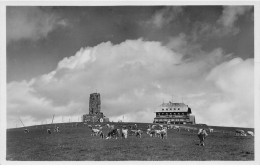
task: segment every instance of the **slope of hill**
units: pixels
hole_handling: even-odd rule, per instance
[[[235,136],[234,130],[238,128],[224,127],[218,127],[210,126],[215,132],[211,133],[206,139],[206,146],[203,147],[198,145],[199,141],[196,129],[209,126],[202,125],[185,125],[185,127],[193,128],[195,131],[188,131],[182,127],[180,133],[173,129],[169,129],[167,139],[162,139],[150,136],[144,133],[141,139],[134,136],[130,136],[126,139],[112,139],[108,140],[95,136],[91,136],[91,129],[82,123],[61,123],[63,124],[44,125],[28,127],[30,131],[28,134],[24,133],[23,128],[7,129],[7,147],[6,160],[27,161],[108,161],[128,160],[145,161],[192,161],[227,160],[231,161],[244,160],[254,160],[254,137],[250,136],[243,137],[241,136]],[[119,128],[123,125],[130,126],[136,124],[141,129],[145,131],[149,123],[109,123],[114,125]],[[46,129],[49,128],[53,129],[55,125],[60,127],[61,132],[57,133],[47,134]],[[103,122],[103,131],[106,135],[109,130]],[[101,124],[99,123],[87,123],[90,125]],[[245,130],[254,130],[251,128],[242,128]]]

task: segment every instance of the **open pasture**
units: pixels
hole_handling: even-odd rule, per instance
[[[189,132],[183,129],[179,132],[173,129],[168,130],[168,139],[160,139],[155,137],[151,137],[146,134],[147,124],[143,123],[136,123],[144,132],[141,139],[134,136],[130,136],[126,139],[102,139],[98,136],[91,136],[91,130],[82,124],[82,123],[75,127],[75,123],[67,123],[65,124],[57,124],[60,128],[61,132],[57,133],[47,134],[46,129],[49,128],[54,128],[54,124],[50,125],[27,127],[30,129],[30,133],[24,133],[23,128],[9,129],[7,131],[7,160],[24,161],[128,161],[213,161],[250,161],[254,160],[254,137],[250,136],[243,137],[241,136],[235,136],[234,132],[235,128],[213,127],[216,132],[210,133],[206,139],[205,146],[199,146],[199,140],[197,136],[197,131]],[[116,127],[121,128],[121,125],[132,125],[135,123],[114,123]],[[103,127],[103,131],[106,136],[107,128]],[[195,128],[200,128],[200,125],[189,126]],[[243,129],[246,130],[254,130],[252,129]]]

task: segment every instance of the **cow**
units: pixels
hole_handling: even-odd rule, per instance
[[[209,128],[209,132],[212,133],[214,132],[214,129],[213,128]]]
[[[167,139],[167,129],[165,128],[161,130],[160,129],[159,135],[160,133],[160,138],[163,139]]]
[[[160,134],[161,130],[154,130],[155,132],[155,137],[160,137]]]
[[[131,135],[135,135],[137,131],[138,130],[130,130],[129,133]]]
[[[142,130],[138,129],[135,134],[137,138],[139,137],[140,139],[143,132]]]
[[[47,129],[47,133],[50,134],[51,134],[51,130],[49,129]]]
[[[54,128],[54,132],[60,132],[59,127],[58,126]]]
[[[92,127],[92,131],[91,136],[98,136],[96,135],[100,134],[100,132],[101,130],[93,128]]]
[[[246,135],[244,130],[236,129],[235,132],[235,136],[242,136]]]
[[[150,134],[151,130],[149,127],[146,132],[148,135]]]
[[[254,136],[254,132],[252,131],[247,131],[247,134],[253,136]]]
[[[156,137],[156,131],[154,130],[149,130],[148,129],[147,134],[151,136],[149,137]]]
[[[92,125],[88,125],[88,128],[92,129]]]
[[[207,135],[208,137],[208,135],[205,129],[199,129],[198,136],[200,141],[199,145],[201,146],[205,146],[205,143],[204,142]]]
[[[180,131],[180,126],[174,126],[174,130],[175,128],[179,133]]]
[[[29,129],[24,129],[24,133],[29,133]]]
[[[112,139],[110,138],[115,137],[116,139],[120,136],[119,135],[118,129],[112,129],[108,134],[106,139]]]
[[[155,130],[149,129],[147,129],[147,134],[151,136],[149,137],[155,137],[155,132],[156,134]]]
[[[123,127],[122,132],[122,137],[125,139],[127,139],[128,131],[128,129],[124,129]]]

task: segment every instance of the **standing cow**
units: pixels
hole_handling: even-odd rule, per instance
[[[199,146],[200,145],[201,146],[205,146],[205,142],[204,144],[206,136],[208,136],[208,135],[205,129],[199,129],[198,135],[200,142]]]
[[[29,129],[24,129],[24,133],[29,133]]]
[[[235,136],[246,136],[245,131],[244,130],[236,129],[235,132]]]
[[[47,133],[50,134],[51,134],[51,130],[49,129],[47,129]]]
[[[128,133],[128,129],[124,128],[122,130],[122,137],[125,139],[127,139]]]

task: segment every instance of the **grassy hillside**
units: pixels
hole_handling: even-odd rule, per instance
[[[173,129],[168,130],[168,138],[166,139],[152,138],[145,134],[143,135],[141,139],[130,135],[128,139],[113,139],[107,140],[96,137],[90,136],[91,131],[88,127],[84,127],[82,123],[78,123],[78,127],[75,127],[76,123],[67,123],[63,124],[57,124],[62,132],[58,133],[46,134],[46,128],[54,128],[54,125],[48,125],[28,127],[31,132],[27,134],[23,133],[23,128],[9,129],[7,131],[7,160],[46,161],[78,161],[107,161],[130,160],[144,161],[148,160],[153,161],[179,161],[222,160],[254,160],[254,137],[250,136],[244,137],[235,136],[234,131],[237,128],[225,127],[216,127],[210,126],[210,128],[214,128],[215,132],[209,135],[206,139],[206,146],[203,147],[198,145],[199,141],[196,130],[188,132],[189,131],[182,129],[180,133]],[[137,123],[139,129],[146,130],[148,123]],[[134,123],[112,123],[119,127],[123,125],[134,125]],[[196,125],[186,125],[189,127],[196,128],[206,127],[208,126]],[[106,134],[109,130],[103,126],[103,132]],[[90,125],[94,125],[99,123],[90,123]],[[244,129],[245,130],[253,130],[252,128]]]

